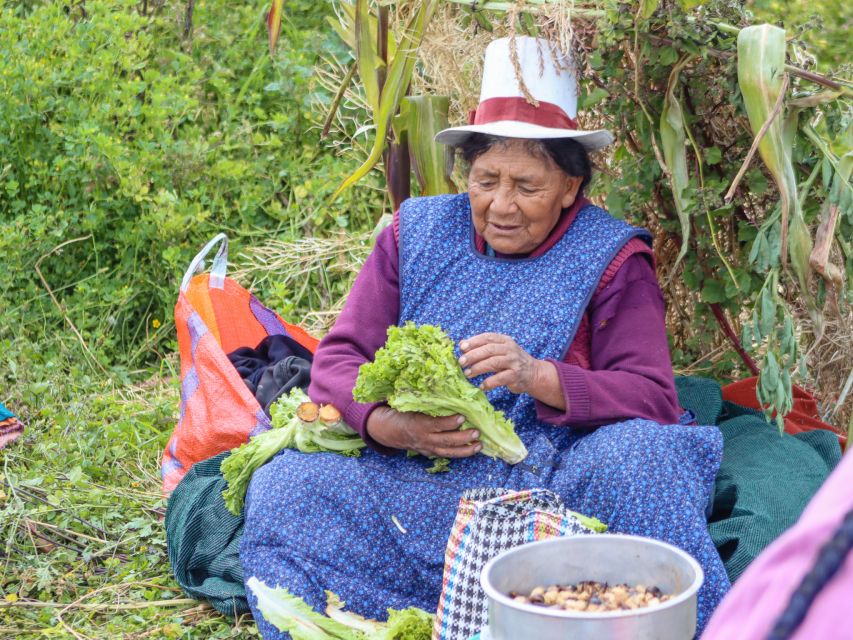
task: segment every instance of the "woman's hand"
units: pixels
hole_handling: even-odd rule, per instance
[[[480,451],[482,446],[479,442],[479,431],[473,430],[458,431],[465,418],[459,416],[433,417],[419,412],[399,412],[389,407],[381,406],[373,410],[367,420],[366,427],[368,434],[377,442],[387,447],[414,451],[425,456],[435,456],[449,458],[460,458],[472,456]]]
[[[460,348],[463,353],[459,360],[465,375],[470,378],[483,374],[494,374],[485,379],[479,387],[486,391],[505,385],[512,393],[520,394],[525,393],[544,403],[561,410],[566,408],[566,401],[555,366],[547,361],[533,358],[510,337],[502,334],[494,333],[483,333],[461,341]]]

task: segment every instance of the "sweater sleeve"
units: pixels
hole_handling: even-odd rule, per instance
[[[587,370],[573,364],[551,360],[557,369],[567,403],[567,411],[561,411],[536,401],[537,416],[541,420],[558,426],[592,427],[633,418],[645,418],[664,424],[677,423],[682,413],[677,399],[665,325],[665,305],[653,268],[646,256],[638,253],[627,258],[610,283],[594,296],[589,307],[591,334],[591,368]]]
[[[376,351],[384,345],[388,326],[397,324],[399,312],[398,252],[393,227],[389,225],[378,236],[373,250],[362,267],[352,287],[342,311],[331,330],[321,341],[314,356],[311,379],[308,394],[314,402],[332,404],[341,411],[344,419],[371,447],[384,452],[391,451],[372,440],[366,432],[366,422],[373,409],[381,403],[362,404],[353,400],[352,394],[360,365],[372,360]]]

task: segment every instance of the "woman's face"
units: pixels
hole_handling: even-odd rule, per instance
[[[507,254],[519,254],[530,253],[544,241],[555,225],[563,209],[569,207],[575,199],[583,178],[566,175],[550,157],[532,155],[522,140],[510,140],[503,144],[496,144],[473,161],[469,174],[468,187],[474,225],[477,231],[496,252]]]

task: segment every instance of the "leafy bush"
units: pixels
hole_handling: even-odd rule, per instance
[[[173,334],[169,320],[182,272],[195,252],[213,234],[223,229],[240,243],[269,235],[300,237],[304,232],[320,233],[351,224],[364,226],[372,220],[375,194],[361,189],[342,201],[343,216],[314,216],[340,179],[336,156],[323,150],[316,126],[331,99],[311,76],[321,54],[343,47],[327,34],[322,21],[331,10],[327,2],[291,1],[279,49],[272,59],[264,46],[264,6],[220,1],[197,3],[190,36],[184,37],[185,4],[150,2],[148,15],[132,0],[93,0],[82,6],[48,2],[16,6],[0,15],[0,237],[0,253],[7,268],[0,285],[0,308],[4,309],[4,329],[37,337],[61,330],[64,322],[75,324],[87,346],[102,363],[140,364]],[[66,319],[45,291],[51,287]],[[36,317],[38,325],[21,326]]]

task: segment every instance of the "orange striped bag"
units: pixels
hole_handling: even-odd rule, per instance
[[[254,347],[268,335],[287,335],[313,353],[319,341],[299,327],[284,322],[278,314],[264,306],[248,291],[226,276],[228,243],[226,234],[218,234],[193,259],[182,281],[175,312],[181,371],[181,395],[180,418],[163,455],[161,472],[164,492],[171,492],[192,465],[246,442],[250,436],[271,428],[268,419],[226,355],[239,347]],[[219,244],[209,273],[203,273],[205,257]]]

